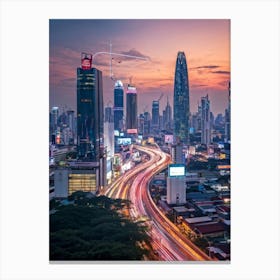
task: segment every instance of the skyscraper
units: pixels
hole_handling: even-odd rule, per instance
[[[225,140],[226,142],[230,142],[231,136],[231,132],[230,128],[231,124],[230,125],[231,120],[231,116],[230,116],[231,114],[230,109],[231,111],[230,105],[231,107],[230,102],[230,96],[231,92],[230,87],[230,83],[229,81],[228,88],[228,107],[225,111]]]
[[[144,112],[144,136],[146,136],[150,134],[150,129],[151,117],[149,112]]]
[[[104,122],[113,122],[114,119],[113,114],[113,108],[111,107],[105,107],[105,111]]]
[[[208,146],[211,142],[211,129],[210,110],[210,100],[208,99],[208,95],[206,96],[201,98],[201,143],[206,145]]]
[[[172,111],[171,107],[169,103],[169,101],[167,98],[167,103],[165,108],[163,112],[163,128],[166,130],[171,130],[172,122]]]
[[[50,130],[51,134],[55,134],[58,126],[59,109],[58,107],[52,107],[50,115]]]
[[[74,139],[76,134],[75,121],[75,114],[74,116],[75,112],[72,110],[68,110],[67,113],[67,117],[68,125],[70,136],[70,142],[71,144],[75,142]]]
[[[124,94],[123,85],[121,81],[119,80],[115,83],[114,92],[114,129],[117,130],[123,130],[123,124],[124,106]]]
[[[156,131],[158,131],[159,127],[159,102],[158,100],[154,100],[152,103],[152,128]]]
[[[137,129],[137,92],[135,87],[131,85],[128,85],[127,93],[126,98],[126,129]]]
[[[102,77],[102,72],[97,69],[92,67],[92,55],[84,53],[82,53],[81,62],[81,67],[77,68],[77,140],[78,156],[79,158],[98,162],[101,156],[103,143],[103,100]]]
[[[190,143],[189,142],[189,116],[190,112],[189,105],[189,86],[187,65],[186,58],[184,52],[179,51],[177,55],[176,67],[175,69],[174,92],[174,134],[176,141],[180,141],[186,144]]]

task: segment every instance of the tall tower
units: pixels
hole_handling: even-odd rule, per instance
[[[123,124],[124,106],[124,94],[123,85],[121,81],[119,80],[115,83],[114,92],[114,129],[117,130],[123,130]]]
[[[230,87],[230,83],[229,81],[228,88],[228,107],[225,111],[225,142],[230,142],[231,136],[231,128],[230,130],[231,122],[231,113],[230,97],[231,91]]]
[[[208,99],[208,95],[206,96],[201,98],[201,143],[206,145],[208,146],[211,142],[211,130],[210,111],[210,100]]]
[[[126,129],[137,129],[137,94],[136,87],[132,86],[133,85],[128,85],[126,99]]]
[[[50,129],[52,134],[55,134],[58,124],[59,110],[59,108],[57,107],[52,107],[50,115]]]
[[[82,53],[81,60],[81,67],[77,68],[77,144],[78,156],[80,159],[84,159],[92,161],[99,161],[102,153],[103,141],[103,99],[102,76],[102,72],[97,69],[92,67],[92,55],[90,54]]]
[[[159,127],[159,102],[158,100],[154,100],[152,103],[152,126],[155,131],[158,131]]]
[[[113,122],[114,119],[113,114],[113,108],[111,107],[105,107],[105,111],[104,122]]]
[[[190,112],[189,105],[189,83],[188,76],[187,63],[186,58],[184,52],[179,51],[177,55],[176,67],[175,69],[174,92],[174,136],[176,140],[188,144],[189,142],[189,116]]]
[[[164,129],[169,130],[171,130],[172,112],[171,106],[170,106],[168,98],[167,97],[167,101],[163,116],[163,125]]]

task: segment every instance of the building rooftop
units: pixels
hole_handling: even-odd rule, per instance
[[[202,217],[186,218],[185,221],[189,224],[200,223],[204,222],[208,222],[212,221],[212,218],[208,216],[200,216]]]
[[[205,234],[209,234],[213,233],[222,232],[225,230],[224,226],[220,223],[214,223],[210,224],[211,223],[207,224],[204,225],[202,224],[200,225],[196,225],[194,226],[194,230],[203,235]]]
[[[230,212],[230,207],[225,205],[219,205],[221,206],[216,206],[217,211],[228,213]]]
[[[178,213],[183,212],[187,212],[188,210],[189,209],[184,206],[175,206],[177,207],[173,207],[173,211],[174,210]]]
[[[71,161],[73,162],[68,162],[69,166],[72,168],[92,168],[99,167],[99,162],[92,162],[76,161]]]

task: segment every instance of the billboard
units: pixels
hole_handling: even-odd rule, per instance
[[[165,136],[164,140],[165,138],[164,142],[168,144],[172,144],[173,142],[173,135],[165,135]]]
[[[118,138],[117,140],[117,144],[120,145],[130,145],[132,141],[131,142],[131,138]]]
[[[168,167],[168,176],[171,177],[180,177],[185,176],[185,165],[181,164],[170,164]]]
[[[137,134],[137,129],[127,129],[127,134]]]

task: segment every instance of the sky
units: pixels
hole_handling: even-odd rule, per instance
[[[204,19],[144,20],[106,19],[108,20],[49,20],[49,41],[50,45],[49,52],[49,78],[50,86],[49,107],[58,106],[61,111],[71,109],[76,110],[76,70],[80,65],[82,52],[94,54],[98,52],[110,52],[110,41],[112,45],[112,52],[123,54],[128,54],[147,58],[147,60],[140,60],[114,56],[112,62],[112,71],[116,80],[121,80],[126,88],[130,80],[137,89],[138,99],[138,115],[146,110],[151,112],[152,101],[160,98],[160,114],[165,107],[168,99],[173,106],[174,78],[176,59],[178,51],[184,51],[187,61],[190,90],[190,112],[196,112],[201,97],[208,94],[210,101],[210,108],[214,115],[224,112],[228,105],[228,83],[230,79],[230,20],[224,19]],[[110,55],[105,54],[94,57],[93,66],[102,71],[103,81],[104,107],[113,106],[114,80],[110,78]]]

